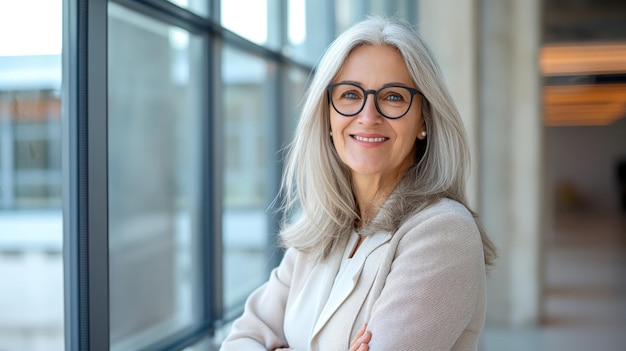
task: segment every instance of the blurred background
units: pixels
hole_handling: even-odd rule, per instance
[[[280,214],[274,203],[282,168],[282,150],[290,141],[308,78],[324,49],[336,35],[371,13],[405,18],[416,27],[433,49],[468,130],[475,160],[469,186],[470,200],[499,249],[498,264],[489,272],[487,321],[480,350],[623,350],[626,343],[626,91],[626,2],[619,0],[354,0],[338,1],[326,0],[0,0],[0,351],[76,349],[85,345],[108,350],[215,350],[247,296],[281,259],[275,241]]]

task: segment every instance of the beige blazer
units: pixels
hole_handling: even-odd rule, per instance
[[[222,351],[274,350],[279,347],[290,347],[300,351],[347,351],[350,342],[364,322],[373,335],[369,346],[372,351],[395,350],[475,350],[485,317],[485,270],[482,243],[474,219],[463,205],[448,199],[444,199],[411,217],[394,233],[382,232],[366,237],[350,266],[346,266],[341,279],[335,280],[346,250],[338,250],[322,263],[316,262],[307,255],[294,249],[288,249],[280,265],[273,270],[268,281],[251,294],[246,303],[243,315],[235,321],[231,331],[221,346]],[[316,321],[309,320],[310,309],[317,309],[319,313]],[[323,306],[316,306],[320,296],[328,296]]]

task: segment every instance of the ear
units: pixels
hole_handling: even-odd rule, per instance
[[[424,122],[423,121],[421,125],[418,129],[416,138],[422,140],[424,140],[425,139],[427,135],[426,126]]]

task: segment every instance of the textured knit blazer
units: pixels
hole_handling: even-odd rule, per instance
[[[294,249],[288,249],[280,265],[273,270],[268,281],[252,293],[246,303],[243,315],[234,322],[230,333],[222,344],[221,351],[273,350],[280,347],[291,347],[298,351],[345,351],[363,323],[367,323],[372,336],[369,346],[371,351],[397,350],[401,351],[424,350],[476,350],[479,336],[484,324],[485,312],[485,271],[482,241],[473,217],[463,205],[452,200],[444,199],[411,216],[395,233],[379,232],[366,237],[354,256],[359,260],[342,280],[334,280],[346,250],[337,250],[321,263]],[[314,308],[316,296],[309,296],[313,290],[318,294],[320,283],[322,292],[329,295],[312,331],[299,329],[307,308]]]

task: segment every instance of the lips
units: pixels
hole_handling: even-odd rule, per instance
[[[372,143],[378,143],[383,142],[390,139],[387,137],[365,137],[357,135],[350,135],[352,138],[358,141]]]

